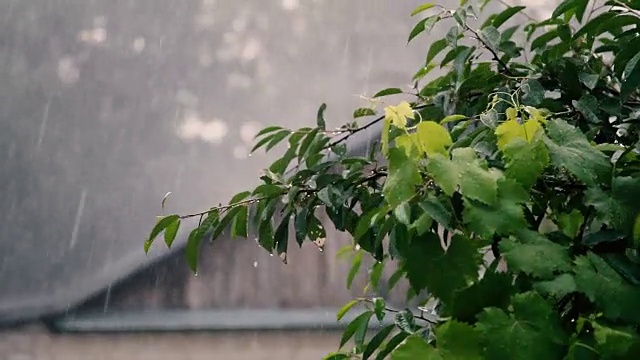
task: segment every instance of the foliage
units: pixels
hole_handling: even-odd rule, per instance
[[[627,359],[640,352],[640,294],[640,169],[638,129],[640,118],[640,2],[631,0],[596,1],[562,0],[549,19],[539,22],[527,15],[524,6],[509,7],[478,22],[481,7],[464,1],[456,10],[425,3],[411,14],[422,18],[409,35],[409,41],[418,41],[435,26],[450,26],[446,36],[429,44],[425,65],[414,75],[414,90],[385,89],[373,96],[372,107],[355,110],[354,119],[383,114],[362,126],[353,121],[336,130],[326,130],[323,104],[318,113],[317,126],[294,130],[272,127],[260,131],[255,149],[272,149],[287,140],[287,152],[266,170],[257,189],[234,196],[229,205],[186,216],[171,215],[160,218],[145,246],[146,250],[162,231],[169,247],[183,218],[200,216],[200,225],[190,234],[186,254],[195,270],[199,245],[205,236],[215,239],[229,226],[237,237],[256,232],[259,244],[285,261],[290,238],[301,246],[308,239],[322,248],[328,225],[353,237],[354,264],[348,280],[349,286],[362,264],[362,253],[370,254],[376,261],[369,273],[371,288],[380,286],[382,267],[397,266],[398,270],[385,286],[392,288],[401,277],[407,279],[411,287],[408,298],[424,295],[431,307],[398,311],[387,307],[383,298],[359,299],[349,303],[338,315],[339,319],[359,301],[369,307],[346,327],[340,349],[326,359]],[[355,156],[347,151],[347,138],[376,124],[381,124],[381,141],[368,156]],[[370,322],[395,315],[395,323],[368,335]],[[411,96],[410,100],[388,105],[381,98],[392,95]],[[427,74],[439,67],[443,74],[423,84]],[[323,210],[328,221],[320,221]]]

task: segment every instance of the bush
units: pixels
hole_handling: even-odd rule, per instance
[[[341,348],[351,341],[355,347],[328,355],[326,359],[533,359],[626,359],[640,353],[638,326],[640,322],[640,172],[638,126],[640,119],[640,2],[633,0],[608,1],[564,0],[549,19],[539,22],[526,15],[524,7],[509,7],[478,22],[480,6],[465,3],[453,11],[431,3],[418,7],[411,16],[423,16],[409,35],[410,42],[437,25],[452,26],[445,37],[430,44],[424,66],[414,75],[415,91],[388,88],[373,96],[372,106],[354,111],[354,118],[374,117],[381,104],[384,114],[360,126],[355,121],[331,132],[326,129],[321,105],[316,126],[293,131],[275,126],[260,131],[254,151],[288,141],[288,150],[266,170],[258,188],[234,196],[229,205],[199,213],[200,225],[190,234],[186,251],[190,266],[195,270],[199,245],[206,235],[215,238],[231,225],[232,236],[247,236],[250,228],[256,232],[260,246],[286,260],[290,226],[299,245],[308,239],[322,246],[326,228],[316,215],[323,209],[335,228],[351,235],[356,256],[349,282],[360,267],[362,252],[377,260],[368,274],[371,288],[378,288],[384,265],[397,264],[397,270],[385,285],[391,287],[404,277],[410,284],[407,302],[418,295],[427,299],[427,306],[399,311],[390,309],[382,298],[353,300],[340,311],[339,318],[361,301],[368,307],[345,328]],[[347,138],[377,123],[383,125],[380,140],[369,156],[355,156],[347,150]],[[162,231],[170,247],[183,216],[176,214],[160,218],[145,246],[146,250]],[[370,320],[394,315],[396,322],[368,335]],[[411,96],[411,100],[387,105],[381,98],[396,94]],[[444,74],[423,84],[424,77],[438,67]]]

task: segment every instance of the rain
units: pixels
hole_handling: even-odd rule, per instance
[[[313,126],[319,104],[327,103],[327,126],[336,128],[351,120],[354,109],[369,104],[361,99],[389,86],[405,86],[424,60],[428,40],[406,46],[406,37],[414,23],[408,14],[423,1],[363,0],[242,0],[0,0],[0,219],[4,220],[0,236],[0,359],[88,359],[99,353],[102,359],[207,359],[223,353],[227,359],[317,359],[336,349],[335,310],[353,297],[343,284],[348,262],[337,260],[335,254],[348,240],[345,234],[331,233],[319,243],[272,256],[249,240],[223,238],[202,251],[202,267],[196,275],[190,272],[182,252],[189,232],[198,222],[184,223],[171,250],[159,240],[146,255],[142,246],[158,214],[195,212],[229,200],[234,194],[254,187],[261,171],[275,156],[249,152],[256,132],[273,124],[293,128]],[[367,154],[378,132],[374,127],[349,142],[351,151]],[[263,329],[306,329],[293,333],[265,333]],[[238,341],[230,330],[245,330]],[[455,6],[458,0],[446,0],[439,3]],[[160,202],[170,192],[164,211]]]

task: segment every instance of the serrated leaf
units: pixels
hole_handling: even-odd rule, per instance
[[[417,137],[423,150],[428,156],[432,156],[434,154],[438,154],[447,155],[447,148],[452,144],[452,140],[448,130],[438,123],[431,121],[423,121],[417,124],[416,129]]]
[[[640,204],[637,200],[640,195],[640,179],[632,177],[615,177],[611,182],[611,190],[605,191],[596,187],[591,187],[585,192],[587,205],[591,205],[595,208],[597,219],[610,227],[610,229],[614,229],[627,235],[632,236],[636,218],[640,212]]]
[[[640,303],[640,289],[631,285],[627,282],[612,268],[601,258],[591,252],[585,256],[581,256],[575,260],[574,278],[578,290],[584,294],[601,309],[605,317],[612,320],[617,320],[629,322],[640,322],[640,312],[637,311],[637,304]]]
[[[371,339],[365,348],[362,356],[362,360],[366,360],[370,358],[377,349],[381,346],[383,341],[387,338],[394,329],[395,325],[391,324],[384,327]]]
[[[437,222],[442,226],[448,230],[451,226],[453,215],[437,198],[429,196],[423,199],[419,204],[423,211],[431,218]]]
[[[416,164],[413,160],[408,158],[406,154],[403,150],[397,148],[389,149],[389,163],[388,176],[383,188],[383,193],[388,204],[393,207],[397,206],[403,202],[408,200],[414,196],[415,192],[415,188],[422,180]]]
[[[596,347],[600,352],[602,354],[606,354],[610,358],[625,358],[623,359],[634,357],[630,354],[638,354],[640,351],[640,338],[634,329],[621,327],[615,328],[603,325],[597,322],[592,322],[594,333],[594,338],[596,342]]]
[[[465,197],[487,204],[495,204],[497,200],[498,186],[498,180],[502,176],[496,169],[489,169],[484,161],[478,158],[475,151],[471,148],[457,148],[452,151],[452,161],[443,156],[436,154],[431,158],[427,166],[427,169],[437,183],[447,195],[451,196],[459,185],[460,191]]]
[[[518,270],[537,278],[548,279],[558,272],[568,272],[571,268],[571,261],[569,257],[568,248],[553,242],[547,239],[543,236],[533,231],[523,230],[517,240],[511,239],[505,239],[500,242],[500,248],[501,252],[505,258],[510,269]]]
[[[144,250],[147,254],[150,248],[150,247],[159,234],[163,231],[174,222],[180,219],[179,215],[173,214],[174,215],[169,215],[159,218],[159,219],[154,227],[151,232],[148,239],[144,242]]]
[[[515,119],[505,121],[496,128],[495,133],[498,138],[498,147],[502,150],[509,144],[516,139],[523,139],[529,142],[533,141],[539,133],[543,131],[542,124],[536,119],[531,118],[523,124],[518,123]]]
[[[509,142],[502,150],[505,160],[505,173],[506,177],[514,180],[521,184],[526,190],[534,185],[549,163],[549,155],[546,146],[541,140],[537,139],[531,142],[525,140],[520,138],[516,138]]]
[[[442,359],[453,359],[476,360],[480,360],[484,359],[482,355],[482,350],[480,334],[470,325],[452,320],[450,320],[436,328],[435,333],[437,344],[438,353],[442,355]]]
[[[611,172],[611,165],[605,155],[591,146],[591,145],[580,130],[570,125],[565,120],[555,120],[548,123],[548,132],[549,138],[542,137],[548,149],[552,163],[560,168],[565,168],[581,181],[588,185],[601,183],[605,183],[610,176]]]
[[[441,360],[443,359],[430,344],[428,344],[420,335],[412,335],[405,339],[391,354],[391,360],[414,360],[418,359],[431,360]]]
[[[408,102],[404,101],[397,106],[386,106],[384,109],[385,113],[385,117],[390,123],[396,127],[403,129],[405,128],[407,123],[407,119],[414,119],[415,115],[414,116],[413,110]]]
[[[581,212],[577,209],[573,209],[570,213],[562,213],[558,214],[557,219],[557,224],[560,230],[568,237],[572,239],[576,237],[579,231],[584,220],[584,217]]]
[[[412,11],[410,16],[414,16],[420,13],[430,9],[434,7],[436,5],[432,3],[425,3],[423,4],[422,4],[417,7]]]
[[[476,321],[476,316],[486,308],[493,307],[506,309],[509,303],[514,290],[512,276],[506,273],[486,272],[482,279],[463,289],[455,293],[453,302],[447,315],[451,315],[454,318],[460,321],[472,323]]]
[[[529,292],[515,295],[513,299],[514,314],[509,314],[498,308],[487,308],[479,315],[476,327],[482,334],[485,346],[484,356],[488,359],[503,360],[520,359],[524,360],[555,359],[563,359],[562,350],[566,336],[563,331],[557,314],[546,301],[537,294]]]
[[[534,284],[534,289],[543,295],[548,295],[552,296],[556,298],[560,298],[568,294],[572,293],[576,291],[576,286],[574,278],[571,274],[566,273],[558,276],[551,280],[545,281],[541,281]]]
[[[336,317],[337,321],[340,321],[355,305],[359,303],[359,301],[357,300],[352,300],[347,303],[337,312]]]
[[[471,240],[459,235],[454,236],[450,241],[450,245],[446,251],[442,248],[439,237],[432,233],[428,233],[423,236],[410,242],[401,264],[413,289],[417,292],[426,289],[444,303],[450,303],[455,292],[465,287],[470,282],[478,278],[477,270],[480,262],[480,258],[477,247]]]
[[[527,225],[522,208],[522,204],[528,200],[528,194],[521,185],[509,179],[503,179],[498,182],[498,200],[495,205],[491,206],[465,199],[464,203],[463,218],[464,222],[470,230],[486,238],[490,238],[495,234],[510,234],[527,227]]]
[[[577,101],[574,100],[572,103],[575,108],[590,122],[596,124],[600,123],[600,120],[596,114],[599,106],[598,101],[595,97],[589,94],[584,95]]]

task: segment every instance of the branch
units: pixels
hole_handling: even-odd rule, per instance
[[[414,318],[420,320],[424,321],[432,325],[437,325],[437,322],[436,322],[421,315],[414,314],[412,313]],[[356,298],[357,301],[369,303],[375,305],[374,300],[366,298]],[[384,311],[396,314],[401,312],[402,311],[398,310],[385,306]]]
[[[186,219],[190,218],[203,216],[208,214],[213,211],[218,211],[222,212],[230,209],[234,207],[239,206],[249,205],[265,200],[270,199],[276,197],[268,197],[264,196],[266,197],[253,198],[226,205],[220,205],[217,207],[213,207],[206,211],[185,215],[180,216],[180,219]]]
[[[464,28],[472,33],[476,39],[483,45],[483,47],[490,51],[494,60],[497,62],[500,67],[502,67],[505,73],[510,76],[515,76],[508,67],[506,63],[500,58],[495,50],[481,38],[477,31],[473,29],[466,24],[464,24]]]
[[[367,129],[380,122],[384,120],[385,116],[383,115],[371,121],[365,125],[352,129],[344,130],[348,132],[347,134],[340,138],[331,142],[322,149],[323,150],[329,149],[334,146],[339,144],[347,140],[351,136],[357,133]],[[420,110],[433,105],[429,104],[423,104],[413,108],[414,111]]]

